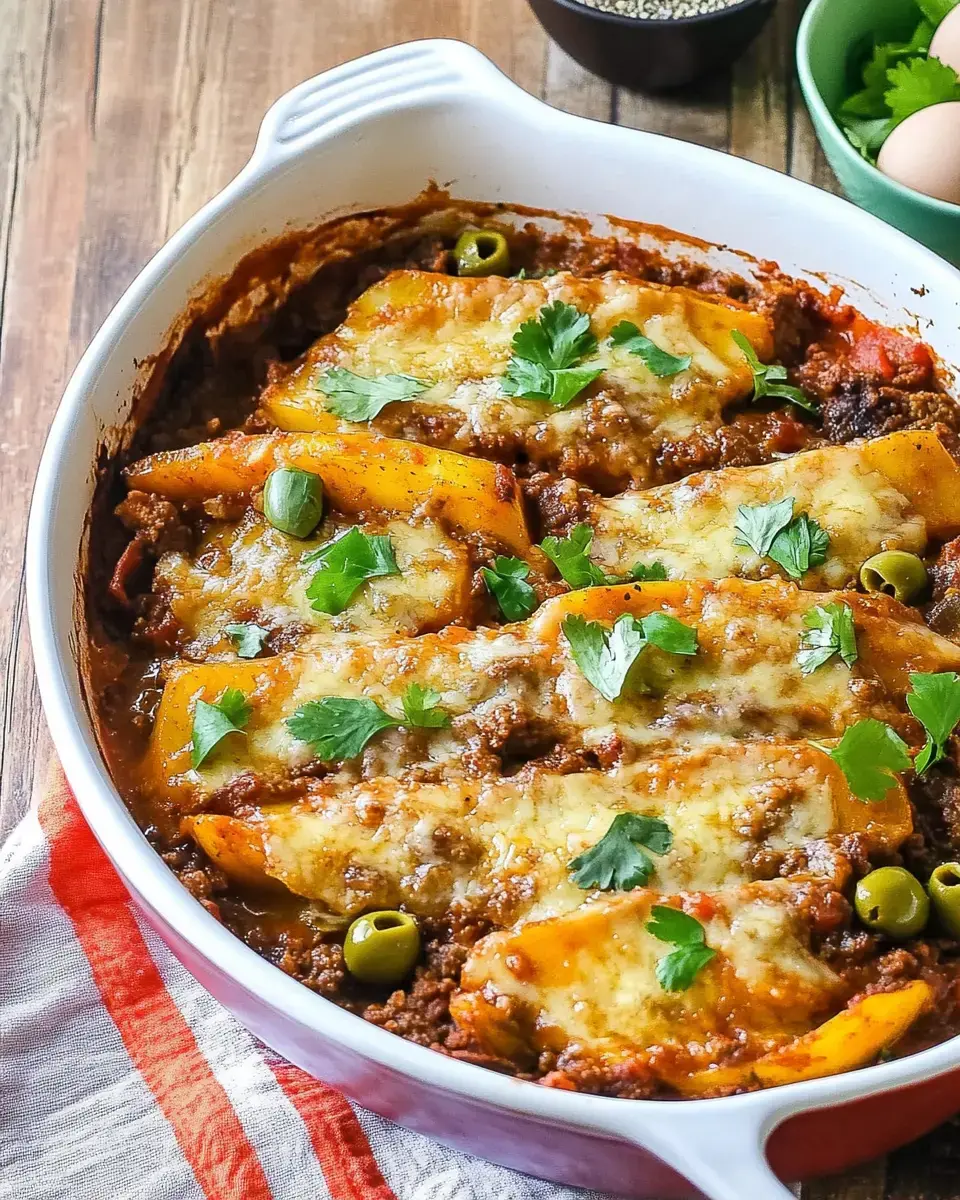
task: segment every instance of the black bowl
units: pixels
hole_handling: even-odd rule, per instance
[[[578,63],[611,83],[638,90],[655,91],[679,87],[734,61],[752,42],[772,14],[776,0],[747,0],[713,13],[678,19],[641,19],[597,10],[575,0],[529,0],[531,7],[548,34]]]

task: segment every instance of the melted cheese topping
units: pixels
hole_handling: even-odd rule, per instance
[[[634,812],[666,821],[673,834],[673,847],[663,856],[652,855],[656,886],[665,890],[718,888],[755,878],[757,869],[769,870],[770,856],[797,847],[807,851],[796,858],[796,870],[815,862],[818,876],[844,874],[822,841],[858,832],[866,849],[894,849],[912,829],[907,795],[898,788],[882,803],[867,806],[851,797],[841,773],[825,753],[809,746],[760,743],[658,758],[607,772],[592,771],[559,776],[540,769],[497,781],[408,782],[382,778],[348,788],[311,780],[302,803],[265,808],[260,816],[245,820],[201,815],[186,824],[210,855],[231,874],[230,849],[237,844],[258,846],[262,873],[334,913],[351,918],[365,911],[405,907],[419,915],[443,918],[461,903],[502,926],[568,912],[583,902],[586,894],[569,876],[570,860],[601,841],[617,812]]]
[[[189,658],[235,657],[232,645],[223,632],[226,624],[251,620],[272,631],[335,633],[356,630],[413,634],[439,628],[464,614],[469,606],[470,562],[467,550],[431,522],[384,521],[362,524],[363,533],[390,536],[400,574],[364,581],[343,613],[334,615],[314,611],[306,590],[319,566],[306,560],[311,553],[350,527],[342,520],[327,520],[311,539],[297,539],[277,530],[251,509],[240,522],[213,524],[193,553],[167,552],[157,563],[153,584],[191,640],[184,652]]]
[[[767,504],[793,497],[795,517],[803,512],[815,519],[830,536],[827,561],[804,574],[800,586],[813,590],[841,588],[855,582],[863,561],[882,549],[899,549],[923,554],[927,543],[926,522],[885,476],[870,466],[862,447],[832,447],[803,453],[770,465],[714,471],[690,476],[679,483],[644,491],[631,490],[610,499],[596,498],[585,516],[595,531],[590,557],[610,573],[625,573],[634,563],[660,561],[671,578],[719,579],[732,576],[759,578],[786,574],[770,558],[760,558],[749,547],[737,544],[737,507]]]
[[[750,884],[707,895],[698,893],[670,896],[643,889],[587,905],[559,918],[527,924],[517,931],[491,934],[479,942],[463,967],[460,992],[450,1006],[457,1020],[490,1052],[530,1060],[543,1049],[557,1053],[565,1066],[580,1060],[631,1060],[668,1081],[735,1047],[761,1054],[805,1030],[834,1003],[841,984],[832,971],[811,953],[806,923],[792,905],[802,897],[788,882]],[[703,924],[706,944],[717,953],[684,991],[666,992],[655,977],[657,963],[674,949],[646,931],[651,909],[657,903],[683,909]]]
[[[502,745],[502,730],[530,720],[571,748],[631,744],[648,752],[729,739],[837,737],[848,724],[867,715],[890,721],[910,738],[920,730],[903,712],[909,672],[960,668],[960,648],[907,617],[909,612],[890,600],[849,593],[814,595],[777,582],[757,583],[730,580],[715,584],[667,584],[591,589],[559,597],[543,606],[531,620],[498,630],[449,629],[415,639],[373,638],[347,634],[310,654],[284,655],[248,663],[175,667],[164,691],[147,764],[152,787],[161,793],[180,792],[180,803],[189,804],[244,771],[287,774],[312,760],[310,747],[294,738],[285,723],[299,705],[324,696],[367,697],[397,715],[403,693],[412,681],[435,690],[454,724],[444,731],[389,729],[370,742],[360,766],[366,775],[393,775],[417,763],[442,763],[453,773],[463,769],[464,750],[473,743]],[[648,646],[632,673],[633,684],[617,701],[607,702],[579,670],[562,631],[563,617],[576,612],[610,626],[621,612],[643,613],[661,610],[698,629],[698,654],[682,658]],[[796,660],[804,613],[816,603],[844,602],[853,610],[860,658],[850,669],[837,658],[804,677]],[[254,707],[245,737],[230,737],[197,772],[189,766],[190,726],[196,699],[217,700],[226,687],[239,687]]]
[[[321,373],[335,365],[369,378],[391,372],[410,375],[431,385],[412,401],[392,404],[372,423],[383,432],[458,448],[474,448],[489,438],[518,437],[534,462],[545,462],[565,447],[606,439],[612,426],[625,422],[640,443],[652,445],[718,425],[724,406],[751,393],[753,375],[729,334],[736,328],[751,340],[761,358],[773,353],[769,321],[731,302],[717,303],[689,290],[642,284],[617,273],[586,280],[564,273],[540,280],[453,277],[417,271],[397,271],[365,292],[351,307],[346,323],[314,345],[303,362],[284,380],[268,388],[260,403],[269,417],[285,430],[355,429],[329,409],[321,389]],[[597,399],[597,410],[579,401],[561,412],[546,403],[503,396],[500,383],[512,353],[511,340],[523,322],[536,319],[544,305],[559,300],[589,314],[599,345],[588,361],[604,373],[583,396]],[[631,321],[663,350],[693,359],[689,369],[666,379],[656,377],[639,357],[609,343],[610,330],[621,321]],[[597,427],[601,409],[606,429]]]

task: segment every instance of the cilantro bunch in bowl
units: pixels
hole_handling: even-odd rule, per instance
[[[852,73],[863,84],[844,99],[837,112],[837,119],[851,145],[868,161],[877,166],[879,153],[894,129],[916,113],[936,105],[960,100],[960,78],[955,68],[931,53],[931,47],[938,29],[958,5],[960,0],[916,0],[917,24],[911,37],[905,41],[874,40],[872,47],[862,49]]]

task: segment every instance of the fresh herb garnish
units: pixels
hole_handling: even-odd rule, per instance
[[[522,560],[514,557],[496,556],[492,568],[483,567],[482,575],[488,591],[494,596],[504,618],[509,621],[517,621],[525,619],[536,608],[536,594],[532,586],[526,581],[530,571],[529,565]]]
[[[392,717],[373,701],[367,698],[354,699],[335,697],[326,697],[302,704],[286,722],[287,728],[296,739],[309,743],[321,761],[330,762],[350,759],[360,755],[368,742],[381,730],[399,725],[399,721]]]
[[[402,697],[402,704],[405,724],[421,728],[448,728],[451,722],[450,716],[438,707],[441,694],[431,688],[411,683]]]
[[[621,615],[609,632],[600,622],[590,622],[579,616],[567,616],[562,623],[562,631],[569,645],[575,662],[587,680],[609,701],[615,701],[621,695],[628,673],[643,649],[649,644],[673,654],[688,656],[697,653],[697,631],[665,613],[654,612],[638,620],[629,614]]]
[[[760,556],[769,558],[783,568],[792,579],[799,580],[805,572],[825,561],[829,545],[829,536],[815,520],[804,514],[792,517],[794,500],[789,497],[781,501],[759,506],[739,506],[735,526],[738,535],[734,540],[734,544],[748,547]]]
[[[908,707],[913,715],[922,724],[927,735],[926,743],[914,760],[914,768],[918,774],[922,774],[932,765],[944,758],[947,741],[960,720],[960,676],[954,672],[916,673],[910,675],[911,690],[906,697]]]
[[[588,556],[592,543],[593,533],[591,527],[586,523],[575,526],[567,537],[547,536],[540,544],[540,548],[557,568],[564,580],[575,590],[591,586],[600,586],[617,581],[608,576],[600,567],[590,561]]]
[[[596,586],[613,585],[626,582],[644,582],[665,581],[668,575],[663,564],[657,561],[649,565],[641,563],[635,564],[625,576],[609,575],[588,558],[593,538],[592,528],[587,524],[583,523],[575,526],[567,537],[547,536],[540,544],[540,548],[557,568],[564,580],[574,589]]]
[[[395,718],[369,698],[354,699],[335,697],[327,697],[301,705],[285,723],[295,738],[310,744],[321,761],[328,762],[347,760],[357,757],[373,737],[382,730],[403,725],[426,728],[444,728],[450,724],[450,717],[437,707],[440,695],[433,690],[412,682],[402,697],[403,718]]]
[[[885,101],[891,113],[894,124],[898,124],[917,111],[939,103],[960,100],[960,83],[956,70],[933,57],[917,58],[897,63],[886,74],[891,86],[885,94]]]
[[[921,17],[910,39],[905,42],[875,42],[859,67],[863,87],[845,98],[836,113],[836,119],[854,148],[871,164],[876,165],[878,154],[887,137],[900,122],[917,111],[934,104],[960,99],[960,82],[955,71],[928,54],[935,28],[956,5],[956,0],[917,0],[917,16]]]
[[[252,622],[227,624],[223,630],[233,643],[237,651],[238,657],[246,659],[256,658],[269,636],[268,630]]]
[[[562,410],[601,374],[602,369],[577,366],[580,360],[595,351],[598,339],[590,332],[590,316],[561,301],[555,301],[541,309],[537,319],[525,321],[516,332],[512,341],[513,354],[501,384],[503,394],[527,399],[544,400]]]
[[[627,579],[638,583],[667,581],[667,571],[663,563],[658,560],[651,564],[636,563],[628,572]]]
[[[715,957],[716,951],[706,945],[704,928],[699,921],[680,910],[665,905],[655,905],[651,910],[651,919],[645,926],[646,930],[659,940],[673,945],[677,948],[658,961],[656,968],[657,979],[664,991],[677,992],[689,988],[698,972]]]
[[[251,716],[252,708],[241,690],[234,688],[227,688],[219,700],[212,704],[202,700],[197,701],[193,715],[191,759],[194,768],[198,768],[225,737],[235,733],[243,734]]]
[[[753,399],[757,400],[767,397],[784,399],[815,415],[819,414],[819,406],[800,389],[784,382],[788,376],[786,367],[775,365],[765,365],[760,362],[748,338],[739,331],[733,330],[731,336],[746,358],[753,377]]]
[[[644,335],[634,323],[627,321],[621,321],[611,330],[610,337],[613,344],[640,358],[651,372],[658,378],[668,378],[688,369],[692,362],[692,355],[675,356],[657,346],[653,341]]]
[[[890,726],[872,717],[859,721],[846,729],[838,745],[828,752],[843,773],[852,794],[862,801],[881,801],[898,782],[891,772],[900,772],[910,769],[911,763],[906,744]]]
[[[734,538],[734,545],[744,546],[752,550],[760,557],[767,557],[777,535],[789,525],[793,518],[794,500],[791,496],[780,501],[757,505],[739,505],[735,524],[735,529],[738,536]]]
[[[596,844],[573,859],[569,864],[572,879],[581,889],[626,890],[645,885],[655,866],[644,848],[659,856],[669,852],[673,842],[672,831],[664,821],[635,813],[620,813],[613,820],[608,830]]]
[[[849,605],[837,602],[822,606],[816,606],[805,613],[802,620],[807,629],[800,635],[800,649],[796,657],[803,675],[811,674],[836,654],[850,668],[858,657],[852,610]]]
[[[304,557],[302,561],[307,564],[318,563],[320,568],[313,576],[306,591],[314,610],[332,615],[340,614],[350,602],[359,587],[368,579],[399,574],[390,536],[368,535],[355,526]]]
[[[318,375],[316,383],[327,397],[329,410],[349,421],[361,422],[374,419],[387,404],[412,399],[428,389],[432,384],[404,374],[387,374],[369,379],[344,368],[333,367]]]

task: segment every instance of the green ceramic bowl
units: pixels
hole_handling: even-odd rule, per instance
[[[877,35],[886,40],[907,40],[920,18],[912,0],[811,0],[798,34],[797,59],[802,90],[822,147],[846,194],[853,202],[925,244],[956,265],[960,265],[960,206],[923,195],[894,181],[866,162],[846,139],[831,114],[847,94],[856,89],[857,81],[849,79],[848,64],[854,50]]]

